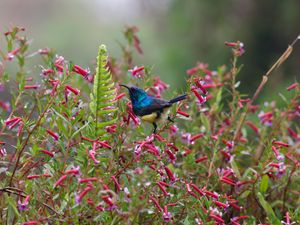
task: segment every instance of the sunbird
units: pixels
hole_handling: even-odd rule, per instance
[[[152,123],[154,127],[153,133],[156,133],[157,125],[159,121],[168,119],[169,121],[174,122],[170,117],[169,114],[169,109],[172,105],[172,104],[182,100],[186,99],[187,95],[185,94],[172,99],[168,101],[166,100],[157,98],[147,94],[145,91],[135,86],[129,87],[125,85],[121,84],[119,85],[122,86],[128,89],[132,105],[133,111],[135,115],[141,117],[141,120],[147,122]]]

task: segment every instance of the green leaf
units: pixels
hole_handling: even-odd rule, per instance
[[[183,224],[186,225],[190,225],[189,219],[188,215],[185,219]]]
[[[240,197],[241,198],[243,199],[247,197],[251,192],[250,190],[247,190],[241,194]]]
[[[86,124],[85,124],[77,130],[72,134],[71,139],[73,138],[87,126],[88,126],[90,122],[86,122]]]
[[[261,180],[260,187],[260,191],[261,193],[265,193],[267,191],[268,187],[269,178],[268,175],[264,175]]]
[[[282,224],[278,218],[276,216],[272,208],[268,202],[264,199],[263,195],[259,192],[258,191],[257,196],[259,201],[261,205],[265,211],[271,223],[272,224],[276,225],[280,225]]]
[[[8,206],[8,221],[11,221],[11,223],[14,219],[14,217],[20,217],[20,215],[16,206],[16,201],[11,197],[6,194],[5,197],[6,195],[6,202]]]
[[[94,84],[92,93],[90,94],[91,98],[90,107],[94,117],[94,124],[93,122],[95,132],[94,133],[97,138],[102,135],[106,133],[105,128],[106,126],[111,125],[116,122],[118,109],[114,100],[116,96],[116,89],[110,72],[107,67],[107,51],[105,45],[100,45],[97,58],[97,65],[96,72],[94,80]]]
[[[64,117],[66,116],[64,116],[58,112],[53,108],[52,107],[53,112],[62,119],[62,120],[68,124],[70,124],[70,122]]]
[[[200,116],[201,122],[208,132],[209,130],[210,132],[210,123],[208,119],[203,112],[202,114],[201,112]]]
[[[239,171],[238,166],[233,158],[230,162],[231,166],[231,167],[238,178],[241,179],[241,176]]]

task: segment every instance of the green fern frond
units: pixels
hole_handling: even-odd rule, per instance
[[[107,51],[105,45],[100,45],[97,58],[97,65],[96,72],[94,80],[93,92],[91,93],[91,97],[90,108],[93,114],[95,123],[94,125],[95,133],[97,139],[100,135],[102,140],[108,138],[108,134],[106,135],[104,128],[115,123],[117,119],[116,111],[119,109],[116,106],[116,101],[114,100],[116,97],[116,90],[115,85],[112,79],[111,73],[109,71],[107,67]]]

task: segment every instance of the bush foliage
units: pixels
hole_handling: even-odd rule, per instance
[[[134,54],[142,54],[137,27],[127,27],[124,33],[127,42],[121,45],[123,56],[118,58],[108,57],[105,45],[100,45],[96,64],[86,69],[67,60],[47,48],[32,52],[22,27],[13,27],[5,33],[7,48],[0,51],[0,92],[11,92],[9,99],[1,98],[0,105],[1,120],[0,141],[0,224],[209,224],[292,224],[300,221],[299,193],[300,181],[300,137],[299,133],[300,99],[300,88],[296,82],[284,90],[278,90],[283,102],[281,107],[274,101],[259,104],[255,101],[274,69],[282,64],[292,51],[292,44],[264,77],[254,96],[240,93],[238,75],[242,70],[237,60],[244,54],[243,42],[224,42],[233,55],[230,65],[211,69],[208,64],[200,63],[187,71],[186,88],[188,99],[174,105],[169,115],[175,122],[166,121],[159,124],[157,133],[153,135],[151,125],[140,123],[140,119],[134,115],[128,95],[118,84],[134,85],[143,88],[150,94],[158,97],[167,92],[174,97],[184,92],[176,93],[147,66],[135,66]],[[26,62],[36,58],[40,60],[40,67],[28,68]],[[38,69],[41,76],[35,75]]]

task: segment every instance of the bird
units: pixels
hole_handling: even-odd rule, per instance
[[[152,124],[154,128],[153,132],[155,135],[157,128],[157,123],[162,120],[169,120],[170,122],[174,122],[169,115],[169,108],[175,103],[182,100],[186,99],[187,94],[183,94],[168,101],[163,99],[157,98],[146,93],[144,90],[134,86],[129,87],[129,86],[122,84],[119,85],[128,89],[130,98],[132,105],[133,111],[135,115],[141,118],[141,120]]]

